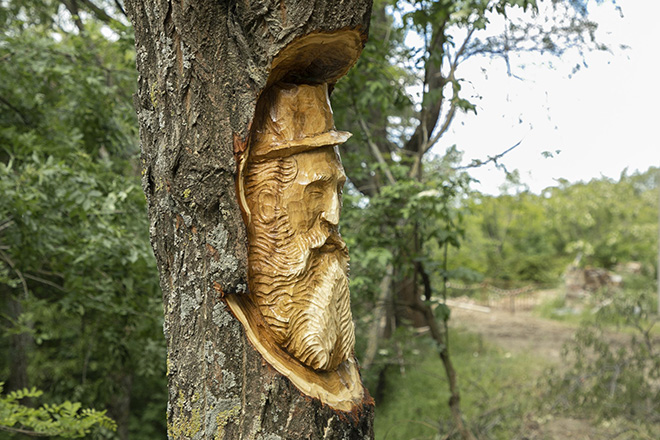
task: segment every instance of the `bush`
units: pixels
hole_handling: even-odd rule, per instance
[[[625,289],[606,290],[595,295],[595,305],[592,319],[585,321],[572,340],[564,348],[563,357],[565,369],[555,370],[549,376],[549,395],[555,410],[585,417],[594,417],[601,420],[621,419],[655,429],[660,435],[660,353],[658,349],[658,331],[654,328],[655,294],[652,280],[639,278],[627,280]],[[615,334],[611,331],[615,328],[620,331]]]
[[[91,432],[100,428],[115,431],[117,426],[115,422],[106,416],[104,411],[98,411],[91,409],[81,409],[81,403],[67,401],[61,404],[45,404],[37,409],[21,404],[22,399],[37,399],[44,393],[34,388],[30,390],[26,389],[11,392],[6,395],[0,395],[0,430],[16,434],[24,434],[32,436],[59,436],[63,438],[80,438],[85,437]],[[0,382],[0,393],[4,384]]]

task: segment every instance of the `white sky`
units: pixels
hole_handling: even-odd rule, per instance
[[[478,115],[460,116],[436,148],[443,149],[455,143],[463,152],[465,164],[476,158],[482,160],[499,153],[521,140],[521,144],[502,160],[509,170],[518,169],[523,183],[535,192],[556,184],[555,178],[565,178],[572,182],[605,176],[617,178],[624,169],[645,171],[650,166],[660,166],[660,141],[658,137],[660,122],[660,74],[660,28],[656,22],[660,14],[660,0],[616,0],[623,12],[623,18],[610,2],[590,8],[590,18],[599,23],[598,39],[614,48],[612,52],[587,53],[586,58],[589,68],[583,68],[569,78],[573,67],[579,59],[573,55],[553,62],[555,69],[538,63],[538,57],[529,59],[532,63],[523,70],[514,68],[513,73],[522,77],[523,81],[507,76],[503,60],[474,59],[464,64],[458,76],[469,78],[482,97],[478,102]],[[504,173],[489,164],[470,173],[482,182],[473,186],[479,191],[496,194],[504,179]],[[553,158],[543,158],[542,151],[562,151]],[[617,49],[622,44],[630,46],[628,50]],[[486,67],[486,76],[480,71]]]

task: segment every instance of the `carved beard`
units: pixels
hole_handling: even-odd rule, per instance
[[[303,363],[317,370],[334,370],[352,354],[355,339],[350,306],[350,295],[348,285],[348,253],[344,243],[338,233],[318,225],[306,233],[294,236],[287,218],[283,217],[278,222],[284,237],[266,247],[265,242],[273,238],[268,227],[251,237],[249,254],[251,287],[256,302],[276,342]]]

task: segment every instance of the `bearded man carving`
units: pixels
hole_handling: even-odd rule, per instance
[[[340,160],[337,145],[348,139],[350,133],[335,131],[326,84],[313,85],[280,85],[272,87],[260,101],[244,177],[244,202],[247,208],[249,279],[250,292],[273,340],[293,357],[308,367],[323,371],[333,370],[352,355],[355,340],[348,284],[348,250],[338,231],[342,189],[346,179]]]

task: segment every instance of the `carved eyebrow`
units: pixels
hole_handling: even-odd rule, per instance
[[[327,174],[321,174],[315,173],[313,177],[310,182],[310,184],[319,182],[320,183],[325,183],[330,182],[333,180],[331,175]]]
[[[317,183],[315,182],[324,183],[331,183],[335,178],[334,173],[315,173],[308,184]],[[347,181],[347,177],[345,173],[341,170],[336,178],[337,181],[343,185]]]

